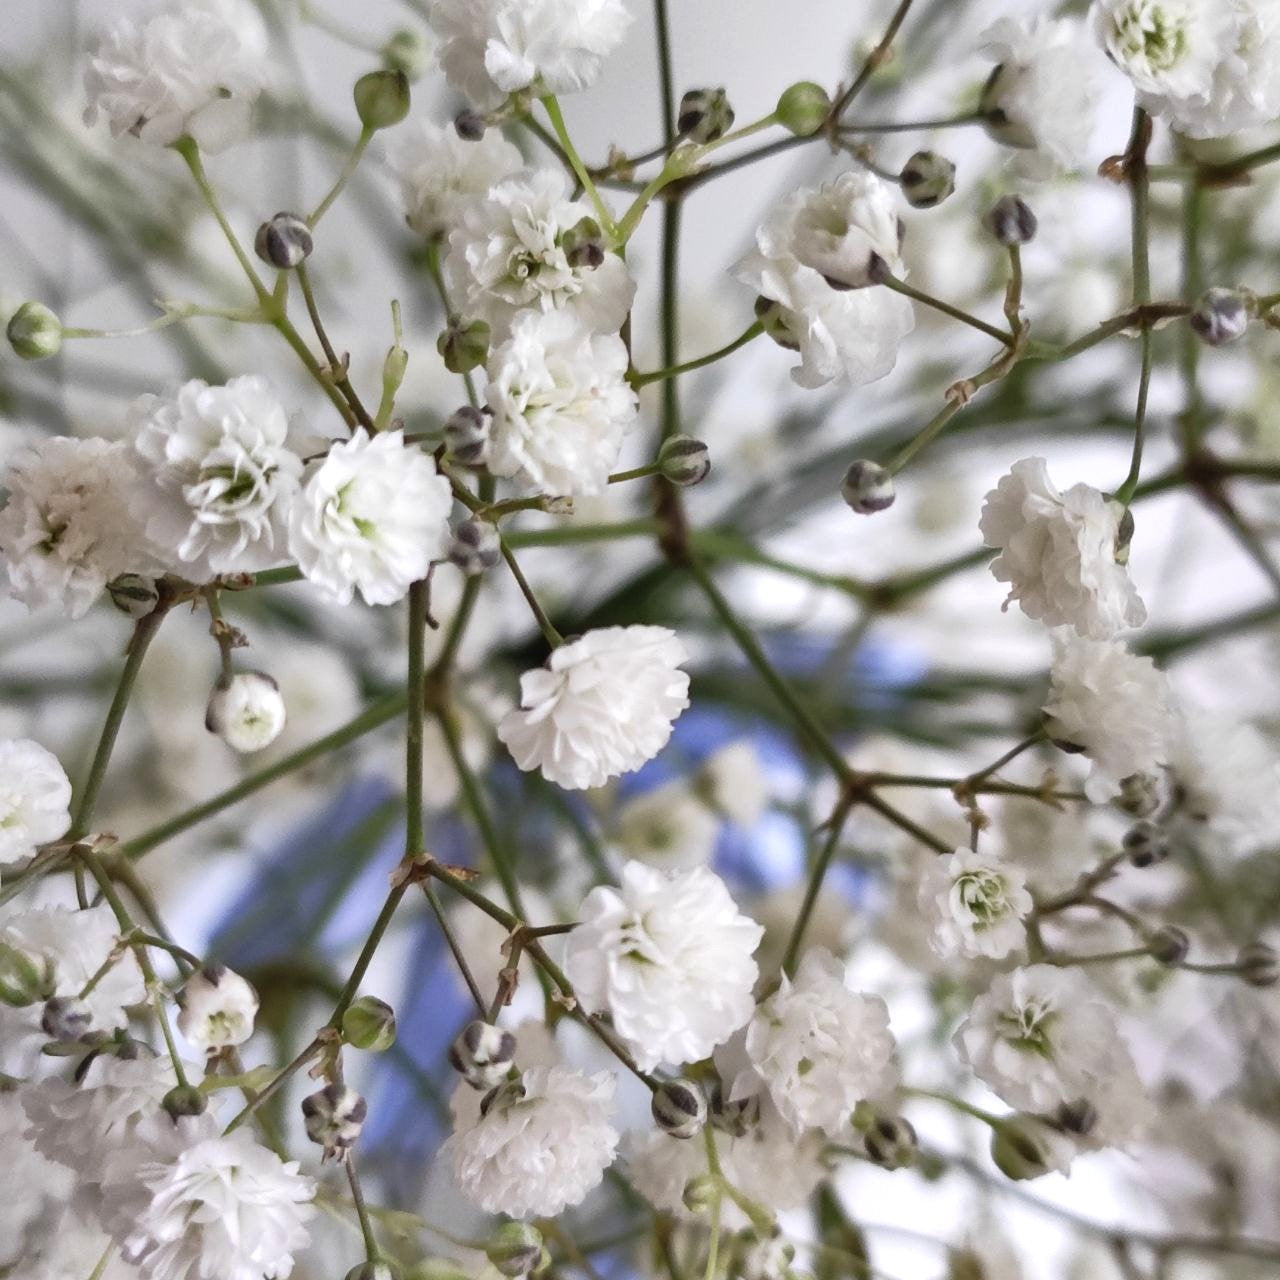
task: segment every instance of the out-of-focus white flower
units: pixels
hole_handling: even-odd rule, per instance
[[[713,809],[735,824],[744,827],[750,827],[760,820],[769,805],[769,784],[757,750],[751,742],[746,739],[730,743],[716,751],[704,761],[697,782],[698,788],[704,791]]]
[[[55,756],[36,742],[26,739],[0,741],[0,866],[32,856],[40,845],[56,840],[64,834],[70,825],[71,786],[64,770]]]
[[[430,0],[427,20],[440,40],[439,61],[451,86],[485,111],[499,106],[509,94],[527,88],[541,94],[583,90],[596,80],[603,60],[622,39],[632,19],[622,0]]]
[[[449,540],[448,517],[453,503],[450,487],[429,454],[405,444],[401,430],[371,436],[358,427],[350,439],[333,445],[294,503],[289,528],[289,550],[306,578],[337,603],[348,604],[357,588],[367,604],[392,604],[403,597],[413,582],[425,577],[432,561],[443,558]]]
[[[1106,1085],[1108,1077],[1132,1062],[1119,1037],[1114,1017],[1095,986],[1079,971],[1040,963],[997,976],[988,991],[979,997],[954,1037],[958,1051],[978,1077],[1011,1106],[1040,1113],[1052,1112],[1057,1106],[1090,1099]]]
[[[623,868],[620,889],[600,885],[587,895],[566,945],[565,968],[579,999],[589,1010],[610,1012],[614,1027],[644,1070],[698,1061],[749,1020],[753,1010],[752,988],[759,972],[752,956],[763,934],[761,926],[740,913],[722,880],[703,866],[668,875],[633,860]]]
[[[1047,733],[1054,739],[1083,748],[1094,765],[1084,788],[1090,799],[1099,804],[1118,794],[1120,781],[1134,774],[1154,772],[1167,761],[1174,724],[1167,679],[1150,658],[1135,656],[1120,641],[1087,639],[1065,629],[1055,634],[1049,699],[1044,706]]]
[[[26,1277],[32,1253],[36,1251],[56,1211],[54,1206],[67,1200],[73,1191],[73,1179],[66,1169],[42,1155],[32,1143],[23,1104],[32,1086],[24,1085],[0,1093],[0,1143],[5,1154],[4,1170],[0,1175],[0,1257],[0,1269],[9,1275]],[[48,1280],[58,1280],[54,1274]]]
[[[186,0],[144,18],[121,17],[102,35],[83,77],[88,101],[84,117],[91,126],[101,113],[107,118],[113,137],[130,133],[153,145],[166,146],[189,134],[204,151],[217,152],[248,133],[251,106],[270,79],[267,32],[258,12],[247,0]]]
[[[613,1160],[619,1136],[608,1121],[615,1080],[607,1071],[590,1076],[562,1067],[530,1067],[516,1080],[499,1087],[470,1127],[460,1128],[445,1143],[461,1189],[485,1210],[518,1218],[529,1216],[550,1217],[579,1202],[598,1184]]]
[[[1021,920],[1031,911],[1033,903],[1021,869],[987,853],[960,847],[953,854],[931,861],[920,882],[918,905],[932,931],[929,940],[936,954],[945,957],[955,956],[1001,958],[1020,948],[1026,939]]]
[[[466,318],[487,321],[498,341],[507,335],[517,315],[530,309],[541,312],[566,311],[578,318],[587,331],[616,334],[629,312],[636,288],[621,257],[607,251],[598,265],[570,261],[565,234],[596,214],[585,201],[571,199],[568,179],[558,170],[543,169],[497,183],[485,196],[459,205],[461,220],[450,232],[448,253],[442,263],[453,304]]]
[[[460,137],[455,129],[418,119],[395,131],[387,141],[387,158],[401,185],[406,218],[412,229],[430,240],[442,237],[461,220],[462,211],[472,198],[487,196],[489,190],[524,166],[520,151],[495,129],[486,131],[483,137],[473,142]]]
[[[11,595],[32,609],[55,605],[74,618],[80,618],[96,600],[109,580],[126,570],[145,573],[156,565],[140,519],[145,510],[139,476],[127,445],[100,440],[51,437],[16,451],[1,482],[10,495],[0,514],[0,549]]]
[[[516,477],[533,491],[553,495],[592,495],[602,493],[617,462],[625,434],[636,421],[638,400],[625,377],[629,361],[624,343],[613,334],[591,334],[571,313],[558,312],[549,314],[531,313],[516,318],[510,337],[489,359],[486,399],[492,415],[486,461],[493,474]]]
[[[789,338],[797,344],[802,363],[791,372],[798,385],[815,388],[833,380],[857,386],[882,378],[893,368],[900,343],[915,325],[910,300],[873,282],[881,269],[900,277],[905,273],[900,253],[900,225],[889,188],[872,174],[854,170],[815,190],[800,190],[780,202],[757,231],[756,248],[735,265],[731,274],[780,306]]]
[[[1273,743],[1252,725],[1234,719],[1193,712],[1184,715],[1175,735],[1170,763],[1178,791],[1180,812],[1197,822],[1204,823],[1238,843],[1273,837],[1280,818],[1280,758]]]
[[[553,651],[545,667],[526,672],[521,676],[521,705],[502,718],[497,734],[522,770],[539,769],[547,780],[571,790],[601,786],[610,778],[635,769],[658,753],[669,739],[673,721],[687,705],[688,675],[678,668],[688,655],[675,633],[665,627],[636,625],[595,629]]]
[[[283,1280],[293,1268],[293,1252],[305,1246],[309,1238],[305,1225],[315,1191],[313,1180],[299,1174],[297,1162],[286,1163],[256,1141],[248,1127],[223,1134],[209,1112],[175,1122],[162,1112],[139,1124],[130,1143],[108,1159],[103,1178],[103,1219],[126,1260],[135,1264],[149,1280]]]
[[[721,827],[719,819],[685,781],[677,779],[627,801],[619,808],[615,829],[616,843],[627,856],[666,870],[680,870],[710,863]]]
[[[235,750],[244,753],[255,752],[269,745],[280,733],[286,723],[286,707],[276,682],[262,672],[239,672],[217,685],[206,709],[206,727],[225,741]]]
[[[253,987],[240,975],[222,966],[214,966],[192,976],[183,989],[177,1025],[185,1039],[195,1047],[207,1051],[243,1044],[252,1036],[259,1002]]]
[[[1102,89],[1092,63],[1099,60],[1095,49],[1082,39],[1080,28],[1074,21],[1040,18],[1034,20],[1002,18],[983,34],[984,52],[998,63],[982,95],[987,128],[998,141],[1029,153],[1021,168],[1031,176],[1043,176],[1078,169],[1085,161]]]
[[[793,981],[782,975],[780,989],[759,1005],[745,1031],[744,1049],[753,1069],[768,1088],[776,1108],[797,1135],[812,1127],[833,1135],[847,1128],[855,1103],[892,1085],[897,1075],[893,1063],[895,1041],[889,1030],[888,1010],[882,998],[851,992],[846,985],[845,966],[826,950],[814,947],[804,954]],[[751,1081],[741,1077],[729,1085],[731,1101],[753,1092]]]
[[[147,395],[134,402],[130,414],[134,442],[148,480],[147,530],[158,554],[170,556],[169,569],[192,582],[206,582],[218,574],[260,571],[285,561],[285,523],[302,474],[302,460],[288,447],[289,416],[267,381],[259,376],[242,376],[218,387],[193,379],[165,396]]]
[[[997,581],[1011,584],[1005,607],[1016,600],[1027,615],[1050,626],[1071,626],[1082,635],[1095,639],[1108,639],[1121,630],[1141,626],[1147,614],[1125,568],[1116,562],[1123,507],[1082,482],[1062,494],[1049,478],[1044,458],[1034,457],[1018,461],[985,498],[979,527],[987,546],[1001,550],[990,566]]]

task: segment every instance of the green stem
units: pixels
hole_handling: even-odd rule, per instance
[[[636,372],[630,380],[637,389],[658,381],[675,378],[684,373],[698,369],[714,363],[735,352],[763,333],[763,323],[757,320],[728,344],[704,356],[676,365],[645,373]]]
[[[595,207],[602,229],[611,240],[616,235],[617,229],[611,212],[603,200],[588,170],[573,144],[569,134],[556,96],[548,94],[540,99],[546,111],[556,136],[579,182]]]
[[[330,341],[321,318],[308,271],[304,262],[300,262],[295,269],[306,308],[314,330],[328,363],[328,377],[342,394],[359,424],[372,434],[378,429],[351,384],[344,360],[340,359]]]
[[[518,564],[510,547],[502,539],[500,546],[503,557],[530,609],[544,638],[552,649],[556,648],[564,643],[563,637],[552,624],[536,597]]]
[[[375,132],[373,128],[365,126],[333,186],[306,220],[313,230],[339,196],[355,172]]]
[[[913,287],[892,275],[877,281],[885,287],[964,323],[980,331],[1007,346],[1012,346],[1015,340],[1011,335],[957,307]]]
[[[839,843],[851,805],[843,804],[831,823],[824,842],[811,868],[806,886],[804,897],[791,929],[782,962],[782,971],[789,977],[793,977],[805,934],[828,870]]]
[[[367,1258],[371,1262],[380,1261],[381,1255],[372,1223],[364,1198],[355,1167],[355,1160],[349,1151],[344,1161],[352,1196],[364,1242]]]

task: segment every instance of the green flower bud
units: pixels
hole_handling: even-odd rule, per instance
[[[60,320],[52,310],[40,303],[29,301],[22,304],[12,316],[7,327],[7,337],[16,354],[23,359],[34,360],[50,357],[58,353],[61,347],[63,330]]]
[[[820,129],[830,113],[832,103],[825,89],[812,81],[802,81],[790,86],[779,98],[776,110],[777,120],[792,133],[798,136],[810,136]]]
[[[685,488],[699,483],[708,475],[711,468],[708,448],[705,443],[685,435],[675,435],[665,440],[659,451],[658,460],[661,473],[669,482]]]
[[[483,364],[488,356],[491,332],[489,324],[479,320],[464,324],[455,316],[437,339],[437,349],[449,371],[458,374],[463,374],[471,371]]]
[[[421,32],[409,29],[401,29],[394,32],[383,47],[381,54],[384,67],[390,71],[402,73],[410,82],[415,81],[423,74],[430,60],[430,45]]]
[[[508,1277],[519,1277],[536,1269],[542,1260],[544,1251],[542,1234],[530,1224],[520,1221],[509,1221],[501,1226],[485,1247],[486,1256],[499,1272]]]
[[[719,1192],[719,1184],[713,1175],[706,1173],[691,1178],[686,1184],[682,1193],[682,1200],[686,1208],[692,1213],[699,1215],[709,1212]]]
[[[394,1010],[382,1000],[369,996],[363,996],[353,1002],[342,1017],[342,1035],[344,1040],[353,1047],[374,1052],[386,1051],[396,1040],[396,1020]]]
[[[175,1122],[181,1118],[203,1115],[207,1108],[207,1101],[204,1095],[198,1088],[188,1085],[178,1085],[166,1093],[161,1101],[161,1106]]]
[[[729,132],[734,122],[735,114],[728,100],[725,88],[695,89],[684,94],[679,105],[677,125],[679,132],[695,143],[702,144],[717,140]]]
[[[403,70],[388,69],[368,73],[356,81],[353,91],[354,102],[361,124],[368,130],[381,130],[392,126],[404,120],[409,110],[410,102],[409,79]]]
[[[583,267],[594,270],[604,263],[605,255],[604,234],[599,224],[593,217],[585,217],[562,235],[561,246],[571,267]]]
[[[54,972],[52,962],[45,960],[38,964],[35,958],[4,943],[0,943],[0,1001],[14,1007],[25,1007],[48,1000],[52,996],[54,988]]]
[[[914,1128],[905,1118],[893,1116],[879,1116],[863,1136],[864,1148],[870,1160],[881,1167],[892,1170],[910,1166],[914,1161],[918,1144]]]
[[[1017,1114],[992,1128],[991,1156],[998,1169],[1009,1178],[1016,1181],[1033,1179],[1041,1176],[1053,1169],[1053,1153],[1049,1145],[1049,1136],[1052,1131],[1041,1121],[1031,1116]]]

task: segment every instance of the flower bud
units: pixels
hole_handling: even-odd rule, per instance
[[[670,1136],[682,1139],[692,1138],[701,1131],[707,1120],[708,1110],[707,1100],[700,1086],[692,1080],[680,1078],[662,1082],[653,1093],[651,1101],[651,1113],[657,1125]]]
[[[1166,834],[1153,822],[1143,820],[1133,825],[1124,835],[1121,843],[1130,863],[1135,867],[1144,868],[1162,861],[1169,856],[1169,843]]]
[[[394,32],[384,45],[381,54],[384,67],[392,71],[401,71],[410,82],[416,81],[422,75],[430,60],[431,51],[428,42],[419,31],[408,29],[401,29]]]
[[[1162,784],[1159,775],[1148,773],[1141,773],[1128,776],[1120,782],[1120,793],[1115,803],[1124,811],[1137,818],[1148,818],[1160,808],[1163,797]]]
[[[362,996],[353,1002],[345,1012],[342,1019],[342,1035],[344,1040],[355,1048],[375,1052],[386,1051],[396,1040],[396,1019],[393,1009],[382,1000],[369,996]]]
[[[353,87],[353,97],[358,117],[367,130],[381,130],[399,123],[407,116],[410,104],[409,80],[403,70],[387,69],[368,73],[358,79]]]
[[[1275,985],[1280,975],[1276,950],[1266,943],[1255,941],[1242,947],[1237,956],[1236,965],[1243,981],[1254,987],[1263,988]]]
[[[709,1173],[694,1176],[686,1184],[682,1193],[682,1203],[692,1213],[700,1216],[710,1211],[719,1192],[719,1186],[716,1178]]]
[[[686,487],[700,483],[709,473],[711,466],[708,447],[704,442],[685,435],[675,435],[664,441],[658,453],[658,462],[661,474],[670,482],[679,486]]]
[[[500,536],[494,525],[485,520],[467,519],[456,527],[447,555],[448,560],[470,577],[496,566],[502,558]]]
[[[783,92],[778,101],[776,112],[778,122],[796,136],[810,136],[820,129],[828,117],[832,104],[826,90],[814,82],[802,81],[792,85]]]
[[[207,706],[205,721],[207,729],[221,738],[237,752],[250,753],[263,749],[275,740],[284,727],[286,719],[285,704],[274,679],[262,672],[252,671],[239,673],[219,680]]]
[[[1042,1176],[1054,1167],[1053,1156],[1047,1140],[1049,1131],[1043,1122],[1034,1117],[1018,1114],[993,1127],[990,1152],[993,1162],[1006,1176],[1015,1181],[1028,1180]]]
[[[475,1090],[489,1090],[502,1083],[515,1057],[517,1045],[515,1036],[509,1031],[477,1019],[469,1023],[454,1041],[448,1052],[449,1062]]]
[[[63,339],[63,328],[57,315],[49,308],[38,302],[28,301],[19,306],[9,320],[6,332],[11,347],[20,358],[27,360],[43,359],[57,354],[61,347]]]
[[[437,339],[437,349],[449,371],[458,374],[470,372],[485,362],[489,350],[491,330],[487,322],[477,320],[464,324],[459,317],[452,317],[447,326]]]
[[[543,1257],[544,1249],[542,1235],[533,1225],[521,1221],[508,1221],[501,1226],[485,1246],[486,1257],[500,1273],[509,1277],[519,1277],[537,1268]]]
[[[1009,247],[1022,245],[1033,239],[1037,228],[1037,219],[1028,205],[1017,195],[1005,195],[995,202],[984,216],[983,225],[1000,244]]]
[[[479,141],[484,137],[487,127],[484,116],[472,109],[463,109],[454,118],[453,124],[458,136],[465,141]]]
[[[309,1139],[323,1147],[322,1161],[333,1159],[341,1161],[358,1139],[367,1116],[367,1103],[360,1094],[344,1085],[335,1082],[318,1091],[303,1098],[301,1105],[305,1131]]]
[[[885,510],[893,504],[896,494],[892,475],[883,467],[872,461],[864,459],[853,462],[846,472],[841,487],[841,495],[848,506],[856,513],[866,515]]]
[[[710,1119],[714,1127],[733,1136],[741,1137],[750,1131],[760,1119],[761,1099],[757,1093],[738,1100],[731,1100],[726,1097],[721,1083],[717,1081],[708,1089],[708,1103]]]
[[[1099,1118],[1097,1108],[1087,1099],[1082,1098],[1060,1104],[1053,1117],[1054,1123],[1065,1132],[1082,1136],[1091,1132],[1096,1126]]]
[[[92,1016],[88,1006],[78,998],[53,996],[45,1002],[41,1016],[40,1027],[53,1040],[65,1043],[78,1041],[92,1029]]]
[[[120,575],[107,584],[108,594],[115,607],[135,621],[151,614],[159,600],[159,592],[153,579],[137,574],[128,573]]]
[[[910,157],[900,172],[899,183],[904,196],[911,206],[917,208],[933,208],[955,192],[955,163],[933,151],[919,151]]]
[[[761,323],[764,333],[783,349],[795,351],[799,350],[799,341],[792,328],[781,304],[762,295],[757,297],[754,307],[754,314]]]
[[[677,127],[681,135],[698,144],[705,144],[720,138],[732,128],[735,116],[724,87],[710,89],[697,89],[686,92],[681,99],[678,110]]]
[[[240,975],[222,966],[210,966],[190,977],[180,997],[181,1009],[177,1018],[178,1028],[186,1040],[195,1047],[209,1051],[242,1044],[252,1036],[259,1002],[253,987]]]
[[[290,270],[296,267],[312,254],[314,245],[312,231],[305,219],[294,213],[282,211],[261,224],[255,236],[254,248],[257,255],[262,261],[281,270]]]
[[[478,466],[483,464],[489,436],[489,416],[480,410],[469,405],[460,407],[446,421],[443,428],[446,451],[452,460],[464,466]]]
[[[1212,286],[1202,294],[1189,318],[1190,327],[1203,342],[1214,347],[1225,345],[1238,339],[1245,333],[1249,322],[1249,310],[1245,297],[1236,290]]]
[[[875,1121],[863,1134],[864,1148],[869,1159],[884,1168],[892,1170],[910,1166],[914,1160],[918,1145],[914,1127],[904,1117],[888,1116],[878,1116]]]
[[[375,1260],[369,1260],[354,1267],[346,1274],[345,1280],[402,1280],[402,1271],[399,1265],[386,1257],[381,1257]]]
[[[1024,124],[1018,123],[1010,118],[1003,104],[1004,96],[1016,84],[1016,78],[1003,63],[994,68],[985,85],[979,103],[979,110],[982,115],[982,124],[989,136],[1002,145],[1017,149],[1033,149],[1036,145],[1036,135]]]
[[[184,1118],[202,1115],[207,1109],[207,1099],[199,1089],[190,1085],[178,1085],[165,1094],[161,1101],[161,1106],[174,1122]]]
[[[1179,928],[1165,924],[1153,932],[1148,939],[1147,945],[1149,954],[1160,964],[1171,967],[1181,964],[1189,952],[1190,940],[1187,934]]]
[[[12,1007],[25,1007],[48,1000],[52,996],[55,981],[54,966],[50,960],[33,956],[0,942],[0,1001]]]
[[[594,270],[603,264],[605,257],[605,243],[603,231],[595,218],[589,216],[583,218],[571,228],[564,232],[561,238],[561,246],[570,267]]]

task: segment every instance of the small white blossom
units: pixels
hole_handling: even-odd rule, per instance
[[[793,981],[783,975],[778,990],[758,1007],[745,1031],[744,1049],[751,1066],[769,1090],[775,1106],[796,1134],[815,1127],[833,1136],[847,1128],[855,1103],[890,1087],[897,1078],[893,1060],[895,1046],[886,1005],[880,997],[851,992],[846,985],[845,966],[824,948],[813,948],[805,952]],[[750,1084],[740,1077],[729,1086],[731,1100],[751,1091]]]
[[[37,743],[28,739],[0,740],[0,866],[33,856],[40,845],[56,840],[70,827],[71,786],[64,770],[55,756]]]
[[[722,825],[715,814],[684,780],[677,779],[627,801],[618,811],[616,826],[616,842],[627,856],[666,870],[684,869],[710,863]]]
[[[677,1065],[700,1060],[747,1022],[753,1011],[752,989],[759,971],[752,956],[763,935],[762,927],[740,913],[722,880],[703,866],[668,875],[633,860],[623,868],[620,889],[600,885],[587,895],[566,945],[565,969],[584,1007],[610,1013],[614,1027],[645,1071],[664,1063]]]
[[[247,134],[251,106],[270,78],[267,34],[260,16],[248,0],[186,0],[143,18],[120,16],[101,38],[83,77],[88,100],[84,118],[91,126],[102,113],[107,119],[113,136],[131,134],[154,146],[166,146],[189,134],[205,151],[218,151]]]
[[[224,967],[217,966],[193,975],[181,993],[181,1010],[177,1019],[178,1028],[189,1044],[206,1051],[243,1044],[252,1035],[259,1002],[253,987],[240,975]]]
[[[140,478],[127,445],[100,440],[51,437],[16,452],[1,482],[9,497],[0,513],[0,550],[11,596],[33,609],[56,605],[75,619],[83,616],[110,580],[125,571],[146,572],[155,565],[138,513],[146,509],[140,500]]]
[[[243,753],[256,752],[271,744],[283,730],[286,720],[286,706],[275,680],[261,672],[239,672],[218,684],[206,709],[206,727],[225,741],[235,750]]]
[[[448,252],[442,264],[452,303],[466,318],[488,322],[497,341],[507,335],[517,315],[527,310],[571,312],[592,333],[617,333],[630,310],[636,287],[621,257],[606,251],[598,266],[571,263],[564,243],[565,234],[596,213],[586,201],[571,199],[568,179],[558,170],[542,169],[502,181],[481,197],[460,204],[460,222],[450,231]]]
[[[889,188],[872,174],[854,170],[815,190],[803,189],[782,200],[757,231],[756,248],[735,265],[731,274],[781,306],[786,327],[799,349],[802,363],[791,374],[801,387],[817,387],[832,381],[858,386],[885,376],[895,365],[899,345],[915,325],[911,304],[905,297],[873,283],[872,278],[880,268],[900,277],[906,272],[899,251],[900,225]]]
[[[560,312],[544,315],[527,313],[516,320],[509,340],[493,353],[488,365],[487,401],[492,413],[486,461],[493,474],[516,477],[533,491],[553,495],[592,495],[602,493],[617,462],[624,436],[637,419],[637,395],[624,378],[629,361],[624,343],[614,335],[592,335],[571,314]]]
[[[147,529],[154,546],[172,557],[169,568],[189,581],[206,582],[220,574],[260,571],[284,562],[286,521],[302,474],[302,460],[288,447],[289,416],[265,378],[244,375],[218,387],[193,379],[166,396],[142,396],[130,409],[135,448],[144,461],[152,492],[149,496]]]
[[[731,822],[741,827],[751,827],[763,816],[770,803],[770,786],[759,753],[751,742],[745,739],[725,745],[707,758],[701,769],[697,785],[705,793],[712,808]]]
[[[350,440],[336,443],[311,475],[294,504],[289,527],[289,549],[305,577],[337,603],[348,604],[357,588],[367,604],[392,604],[403,597],[412,583],[425,577],[432,561],[444,557],[449,541],[448,517],[453,503],[450,488],[429,454],[405,444],[401,430],[369,436],[363,428],[357,428]]]
[[[529,1216],[549,1217],[581,1202],[600,1181],[614,1157],[619,1135],[609,1122],[615,1079],[605,1071],[591,1076],[559,1066],[537,1066],[525,1070],[518,1081],[500,1085],[471,1125],[459,1128],[445,1143],[461,1190],[485,1210],[518,1218]]]
[[[1118,794],[1120,781],[1136,773],[1154,773],[1167,761],[1173,725],[1167,679],[1149,657],[1135,656],[1120,641],[1087,639],[1065,629],[1055,634],[1050,696],[1044,707],[1047,733],[1054,739],[1083,748],[1094,766],[1084,788],[1090,799],[1099,804]]]
[[[395,131],[388,140],[387,154],[390,165],[400,182],[407,222],[414,231],[432,240],[443,236],[461,220],[462,211],[473,197],[485,197],[491,188],[523,167],[521,152],[497,130],[487,130],[482,138],[473,142],[460,137],[455,128],[418,120]]]
[[[601,786],[612,777],[634,770],[657,754],[669,739],[673,721],[687,706],[688,675],[678,668],[688,658],[684,646],[672,630],[655,625],[597,628],[553,651],[545,667],[526,672],[521,676],[521,705],[507,714],[498,725],[498,735],[522,770],[539,769],[547,780],[571,790]]]
[[[451,86],[485,111],[500,106],[509,94],[521,90],[558,94],[585,89],[597,78],[603,59],[621,41],[632,19],[622,0],[430,0],[427,19],[440,41],[439,60]]]
[[[1280,757],[1275,746],[1256,726],[1235,719],[1193,712],[1182,717],[1173,737],[1170,765],[1176,785],[1180,811],[1194,822],[1204,823],[1236,844],[1273,839],[1280,820]]]
[[[1077,970],[1038,964],[997,976],[956,1032],[955,1046],[977,1076],[1011,1107],[1047,1114],[1062,1104],[1092,1098],[1115,1072],[1132,1063],[1119,1035],[1113,1015],[1092,983]]]
[[[960,847],[951,854],[931,861],[920,880],[918,907],[931,930],[930,944],[936,954],[945,958],[955,956],[1001,958],[1020,948],[1026,939],[1022,921],[1034,906],[1022,870],[991,855]]]
[[[1107,639],[1121,630],[1141,626],[1147,614],[1125,568],[1115,561],[1123,508],[1083,482],[1061,494],[1049,477],[1044,459],[1035,457],[1019,461],[986,497],[979,525],[986,545],[1001,550],[990,566],[996,580],[1012,586],[1004,607],[1017,600],[1026,615],[1050,626],[1069,625],[1088,638]]]

